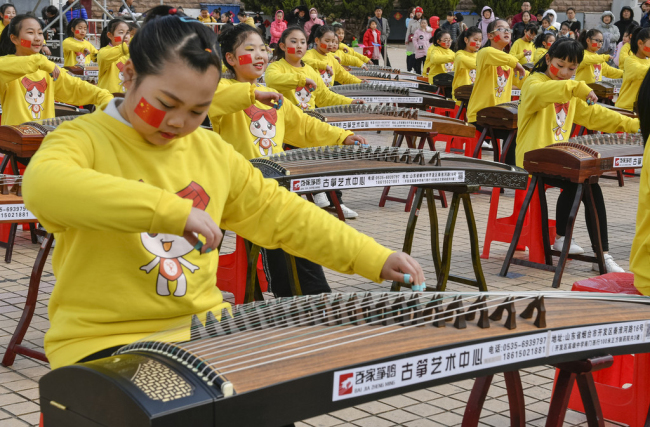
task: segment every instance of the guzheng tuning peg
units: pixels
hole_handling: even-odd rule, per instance
[[[540,295],[535,298],[519,316],[525,319],[529,319],[532,318],[534,311],[537,310],[537,316],[535,320],[534,325],[539,328],[546,328],[546,312],[544,304],[544,296]]]
[[[508,316],[504,325],[507,329],[511,330],[516,328],[516,315],[515,300],[512,296],[505,299],[503,303],[499,304],[494,311],[489,317],[490,320],[497,321],[501,320],[504,311],[508,312]]]
[[[192,315],[191,322],[191,327],[190,338],[192,341],[206,338],[210,337],[204,326],[201,322],[196,315]]]
[[[464,310],[463,307],[462,298],[458,295],[451,303],[447,305],[447,308],[445,312],[447,315],[451,314],[454,316],[453,320],[455,328],[460,329],[464,329],[467,327],[466,323]]]

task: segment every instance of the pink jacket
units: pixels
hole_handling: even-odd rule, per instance
[[[315,19],[317,20],[313,20],[309,19],[304,25],[304,30],[307,36],[307,38],[309,38],[311,30],[311,28],[315,25],[325,25],[323,21],[319,18]]]
[[[271,44],[276,43],[278,43],[279,40],[283,32],[283,31],[287,29],[287,23],[284,21],[280,21],[274,20],[271,24],[270,28],[271,38],[270,42]]]

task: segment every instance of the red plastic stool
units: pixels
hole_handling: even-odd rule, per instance
[[[488,260],[489,256],[491,243],[494,241],[507,243],[511,243],[519,214],[522,205],[526,194],[528,190],[515,190],[515,196],[513,212],[510,216],[497,218],[500,195],[500,188],[493,188],[492,193],[486,233],[481,258]],[[527,246],[529,250],[529,260],[533,262],[544,263],[545,259],[543,241],[541,234],[541,208],[539,202],[539,198],[534,194],[524,222],[517,250],[524,250]],[[556,233],[555,220],[549,220],[549,235],[551,244],[553,244]]]
[[[219,256],[219,264],[217,272],[217,286],[222,291],[233,293],[235,297],[235,304],[243,304],[245,296],[246,289],[247,269],[248,261],[244,239],[238,235],[236,238],[236,248],[233,253]],[[266,292],[268,288],[268,283],[265,276],[262,262],[260,254],[257,264],[257,274],[262,292]]]
[[[610,420],[626,424],[632,427],[643,427],[646,423],[650,405],[650,353],[643,354],[615,356],[613,366],[593,374],[596,387],[604,417]],[[633,273],[609,273],[604,275],[575,282],[571,291],[611,293],[641,295],[633,284]],[[578,390],[573,388],[568,407],[574,410],[584,412],[584,408]],[[632,384],[628,388],[622,388],[626,384]]]

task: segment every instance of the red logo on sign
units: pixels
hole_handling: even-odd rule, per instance
[[[618,167],[620,164],[620,159],[616,158],[615,161],[615,167]]]
[[[340,376],[339,381],[339,390],[338,395],[341,396],[351,394],[353,390],[353,373],[348,373]]]
[[[300,181],[294,181],[293,184],[293,191],[299,191],[300,189]]]

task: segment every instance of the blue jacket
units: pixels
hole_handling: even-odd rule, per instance
[[[644,28],[650,27],[650,22],[649,15],[648,13],[644,13],[640,21],[640,26]]]
[[[65,14],[68,21],[69,23],[72,19],[79,18],[88,19],[87,12],[85,8],[79,3],[77,3],[69,10]],[[64,9],[68,6],[64,5],[63,7]]]

